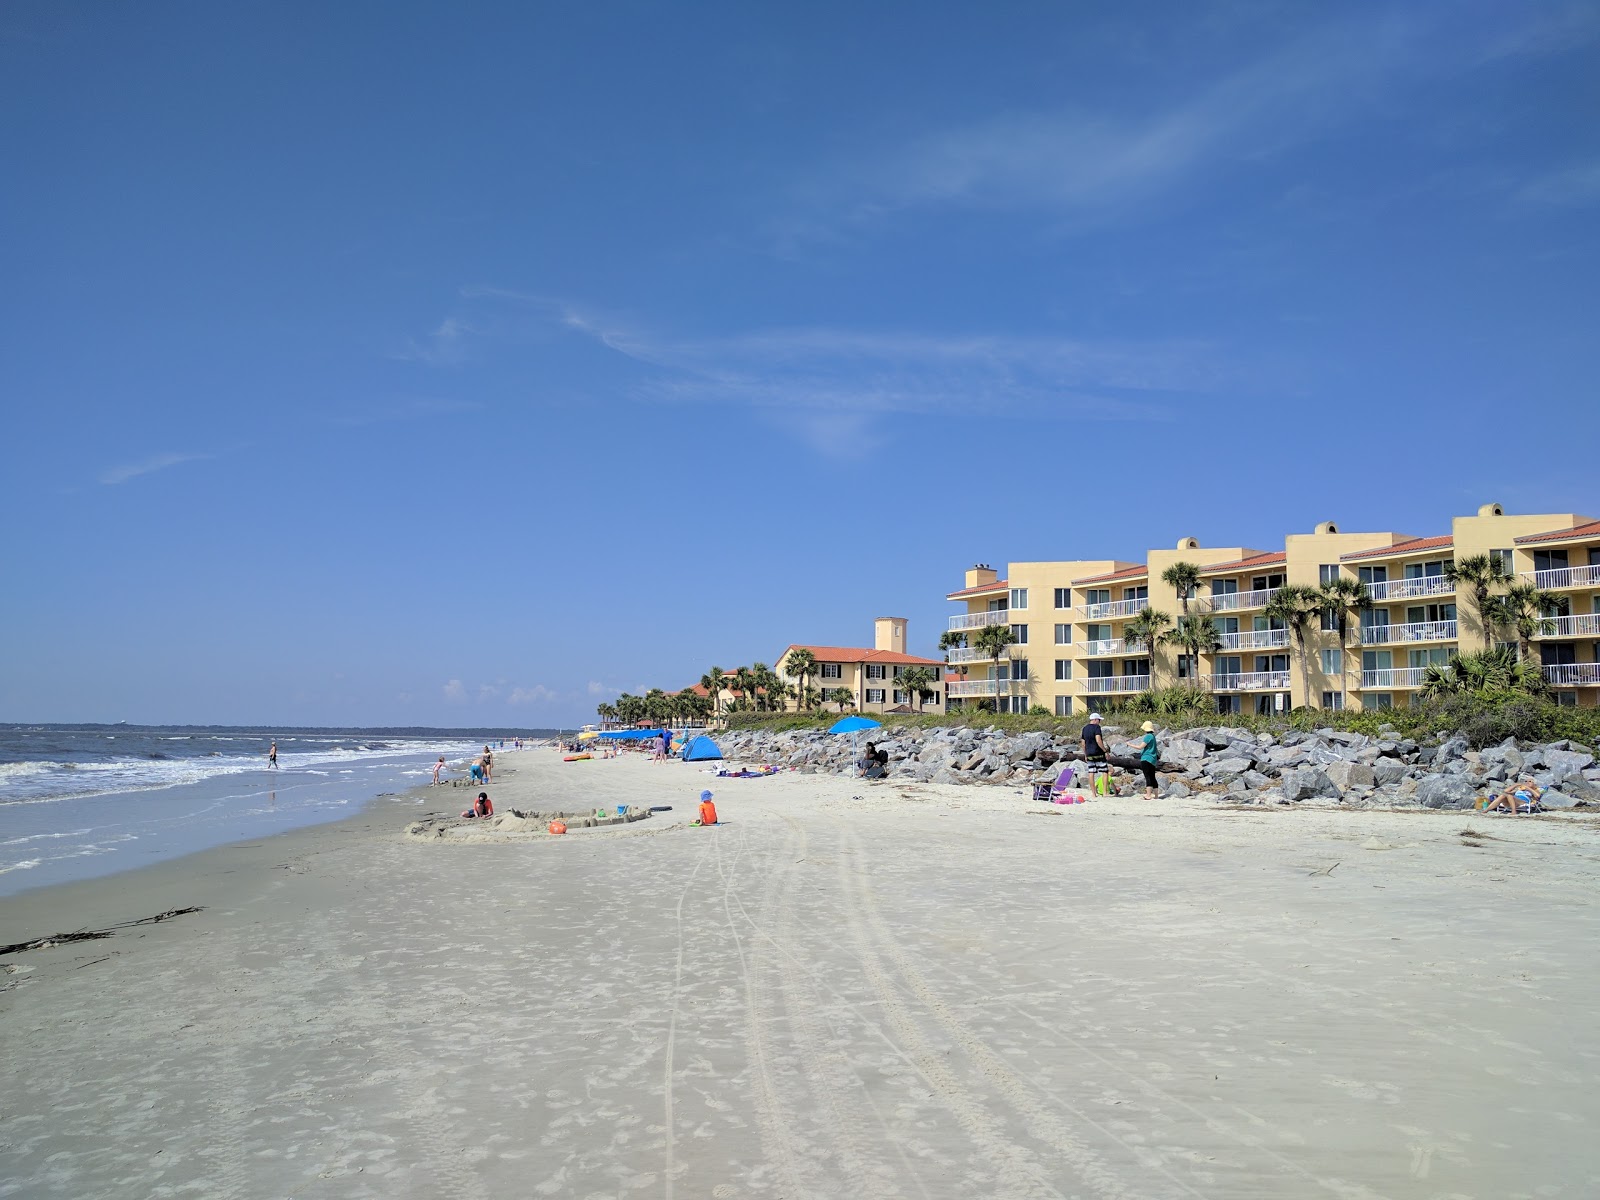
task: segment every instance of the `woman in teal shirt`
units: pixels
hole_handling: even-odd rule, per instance
[[[1159,754],[1154,724],[1150,721],[1145,721],[1141,727],[1143,734],[1139,764],[1145,780],[1145,798],[1155,799],[1158,794],[1156,767],[1159,761]]]

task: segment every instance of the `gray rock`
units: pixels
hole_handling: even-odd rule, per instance
[[[1437,809],[1448,808],[1457,809],[1470,807],[1479,791],[1465,775],[1440,775],[1428,775],[1420,781],[1415,796],[1424,807]]]
[[[1285,772],[1282,782],[1282,794],[1293,802],[1317,797],[1338,798],[1339,790],[1325,771],[1316,767],[1308,766]]]
[[[1577,775],[1594,764],[1595,760],[1593,755],[1585,752],[1565,750],[1547,750],[1544,754],[1545,764],[1551,773],[1563,779],[1572,775]]]
[[[1206,757],[1206,747],[1203,742],[1191,739],[1178,739],[1161,746],[1162,760],[1179,764],[1198,763]]]
[[[1565,794],[1560,791],[1551,790],[1545,792],[1541,798],[1540,802],[1545,808],[1553,810],[1568,809],[1576,807],[1581,802],[1578,798]]]
[[[1326,735],[1327,740],[1338,743],[1353,749],[1360,749],[1366,746],[1370,739],[1365,735],[1356,732],[1329,730]]]
[[[1247,770],[1238,779],[1248,788],[1254,790],[1267,788],[1272,780],[1266,775],[1256,770]]]
[[[1560,784],[1560,790],[1575,800],[1593,804],[1600,803],[1600,783],[1580,777],[1569,776]]]
[[[1250,769],[1253,765],[1252,759],[1245,757],[1234,757],[1230,756],[1208,760],[1203,771],[1207,776],[1220,782],[1224,782],[1237,776]]]
[[[1370,788],[1376,785],[1375,773],[1371,767],[1358,762],[1337,762],[1329,765],[1326,769],[1326,775],[1341,792],[1351,788]]]
[[[1307,751],[1299,746],[1280,746],[1267,751],[1266,761],[1275,766],[1291,766],[1304,761],[1307,756]]]
[[[1371,765],[1371,770],[1376,786],[1388,786],[1398,783],[1406,777],[1407,771],[1406,765],[1394,758],[1382,758]]]
[[[1161,794],[1165,796],[1178,797],[1186,797],[1194,794],[1193,790],[1187,786],[1180,780],[1171,780],[1164,785]]]

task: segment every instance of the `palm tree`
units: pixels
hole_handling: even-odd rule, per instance
[[[755,707],[755,686],[753,674],[749,668],[741,666],[734,671],[733,676],[734,686],[741,694],[740,698],[745,702],[743,707],[747,709]]]
[[[954,649],[967,649],[967,634],[963,631],[947,630],[941,633],[938,643],[938,647],[941,652],[945,652],[945,663],[950,661],[948,652]]]
[[[1197,565],[1187,562],[1174,562],[1161,575],[1162,581],[1173,587],[1182,605],[1182,615],[1188,616],[1190,599],[1201,583],[1201,570]]]
[[[1306,654],[1306,635],[1312,616],[1321,611],[1324,605],[1319,589],[1305,585],[1289,584],[1276,590],[1264,609],[1264,615],[1271,621],[1280,621],[1290,632],[1299,655],[1303,692],[1309,701],[1309,666]]]
[[[1487,610],[1491,625],[1514,628],[1518,638],[1518,656],[1524,660],[1532,660],[1532,639],[1537,636],[1551,636],[1559,628],[1555,620],[1547,614],[1564,606],[1564,598],[1553,592],[1542,590],[1532,583],[1521,582],[1511,585],[1504,594],[1489,600]]]
[[[1457,590],[1465,585],[1472,597],[1475,612],[1486,650],[1493,647],[1493,630],[1496,623],[1491,599],[1494,589],[1511,582],[1513,577],[1498,556],[1481,554],[1454,561],[1444,569],[1444,575]]]
[[[807,682],[817,669],[817,661],[813,652],[805,647],[791,648],[784,660],[780,665],[784,673],[797,680],[798,687],[797,691],[801,701],[800,707],[804,708],[804,698],[807,692]]]
[[[702,678],[700,684],[707,689],[707,694],[712,706],[712,716],[714,720],[719,719],[721,714],[721,693],[725,686],[725,675],[722,669],[714,664]]]
[[[608,727],[610,722],[616,718],[617,712],[615,706],[609,703],[603,702],[596,706],[596,711],[601,720],[603,728]]]
[[[758,711],[768,711],[774,698],[772,685],[776,679],[774,672],[764,663],[756,662],[748,669],[753,681],[753,695]]]
[[[1124,624],[1123,633],[1126,648],[1131,648],[1131,642],[1143,642],[1150,656],[1151,670],[1151,688],[1155,683],[1155,648],[1162,640],[1164,632],[1171,623],[1171,616],[1146,605],[1139,613]]]
[[[1333,611],[1336,617],[1338,637],[1341,649],[1341,689],[1348,705],[1348,660],[1350,656],[1348,638],[1352,615],[1358,616],[1371,608],[1371,597],[1367,588],[1356,580],[1346,576],[1338,576],[1321,586],[1319,594],[1325,607]]]
[[[981,627],[973,638],[975,648],[991,659],[994,663],[993,678],[998,681],[998,669],[1001,657],[1006,654],[1009,646],[1013,644],[1015,637],[1009,625],[1001,623]],[[997,681],[996,688],[997,697],[999,693]]]
[[[903,671],[900,678],[901,686],[910,693],[917,713],[921,713],[921,693],[934,679],[933,672],[924,666],[912,666]]]
[[[842,715],[847,704],[854,705],[854,697],[849,689],[841,686],[828,690],[824,698],[829,702],[836,703],[839,707],[839,711]]]
[[[1197,613],[1180,617],[1174,628],[1162,634],[1160,640],[1165,644],[1177,646],[1187,655],[1192,657],[1194,669],[1190,685],[1195,688],[1199,687],[1201,654],[1217,652],[1223,648],[1221,632],[1212,618]]]
[[[1426,667],[1420,694],[1424,700],[1464,694],[1481,694],[1512,693],[1535,696],[1545,695],[1550,690],[1537,663],[1519,657],[1509,648],[1498,647],[1480,653],[1452,656],[1447,664],[1432,663]]]

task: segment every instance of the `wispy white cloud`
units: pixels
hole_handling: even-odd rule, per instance
[[[450,703],[463,703],[467,698],[467,688],[460,679],[451,679],[444,684],[441,690],[444,699]]]
[[[137,462],[112,468],[101,474],[100,483],[107,485],[119,485],[135,478],[186,463],[211,459],[213,455],[205,454],[168,452]]]
[[[1525,204],[1543,207],[1579,207],[1600,202],[1600,162],[1572,166],[1531,179],[1517,190],[1516,199]]]
[[[545,703],[557,699],[559,695],[556,691],[541,684],[536,684],[529,687],[516,687],[511,691],[507,702],[511,705],[516,706]]]
[[[472,335],[483,332],[461,318],[453,316],[445,319],[428,334],[421,338],[410,338],[392,356],[403,361],[412,361],[435,366],[459,364],[467,358]]]

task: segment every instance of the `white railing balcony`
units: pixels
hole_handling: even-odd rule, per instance
[[[1149,604],[1148,599],[1133,599],[1080,605],[1075,609],[1087,621],[1097,621],[1127,617],[1136,615]]]
[[[1548,664],[1542,668],[1544,679],[1554,686],[1600,686],[1600,663]]]
[[[1234,611],[1265,606],[1279,589],[1274,588],[1221,594],[1213,594],[1208,601],[1209,611],[1215,612]]]
[[[1554,628],[1547,632],[1541,631],[1538,636],[1549,638],[1600,637],[1600,612],[1589,614],[1576,614],[1546,618]]]
[[[1424,681],[1426,668],[1420,667],[1364,670],[1361,674],[1361,688],[1366,689],[1377,689],[1381,690],[1415,688],[1421,686]]]
[[[1445,576],[1428,576],[1370,583],[1366,585],[1369,596],[1375,602],[1384,602],[1407,598],[1449,594],[1455,594],[1455,586]]]
[[[1086,680],[1087,691],[1092,694],[1113,693],[1134,693],[1148,690],[1151,676],[1147,675],[1091,677]]]
[[[1361,644],[1368,645],[1434,641],[1452,641],[1457,639],[1457,623],[1454,619],[1400,624],[1376,625],[1361,628]]]
[[[1143,654],[1148,652],[1147,643],[1135,639],[1114,638],[1110,639],[1091,640],[1081,643],[1085,655],[1091,657],[1131,654]]]
[[[1533,582],[1539,589],[1550,590],[1573,587],[1600,587],[1600,563],[1584,566],[1578,566],[1520,573],[1519,578]]]
[[[1211,690],[1222,692],[1267,690],[1276,691],[1288,689],[1291,685],[1291,673],[1287,671],[1262,671],[1221,674],[1203,676]]]
[[[950,630],[957,631],[980,628],[993,625],[1010,623],[1010,614],[1008,609],[1002,609],[966,614],[950,618]]]
[[[947,696],[953,698],[983,696],[1008,695],[1012,682],[1023,683],[1027,681],[1020,681],[981,679],[983,680],[948,680],[945,689]]]
[[[979,662],[990,662],[994,661],[992,657],[976,649],[970,648],[959,648],[953,647],[947,651],[949,664],[957,664]]]
[[[1266,649],[1286,647],[1289,643],[1289,631],[1285,629],[1269,629],[1220,634],[1222,650]]]

